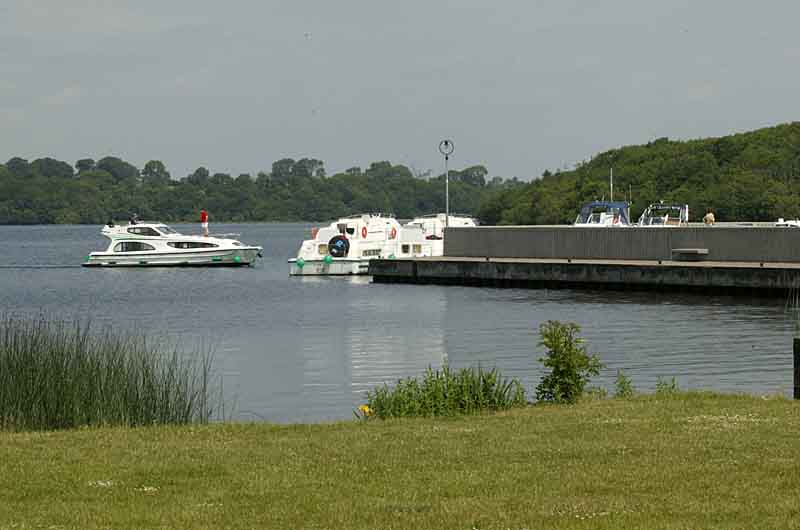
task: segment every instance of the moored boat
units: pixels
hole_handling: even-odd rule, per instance
[[[378,214],[361,214],[338,219],[325,227],[312,229],[311,239],[303,241],[296,257],[288,260],[290,275],[349,275],[366,274],[369,260],[376,257],[389,257],[393,254],[402,226],[396,219]]]
[[[446,215],[441,214],[419,217],[402,226],[394,217],[377,214],[362,214],[338,219],[326,227],[312,230],[311,239],[303,241],[296,257],[288,260],[290,276],[319,275],[356,275],[367,274],[369,261],[376,258],[395,259],[436,256],[443,256],[443,240]],[[450,215],[449,226],[476,226],[472,218]]]
[[[198,236],[181,234],[163,223],[138,222],[125,225],[116,225],[112,222],[102,228],[101,233],[110,239],[109,247],[104,251],[90,253],[82,265],[88,267],[131,267],[176,266],[235,266],[252,265],[261,254],[263,247],[246,245],[236,239],[231,238],[236,234]]]
[[[789,219],[779,218],[777,222],[773,223],[775,227],[785,227],[796,228],[800,227],[800,219],[793,219],[795,220]]]
[[[594,201],[584,204],[573,225],[576,227],[627,227],[631,226],[630,217],[630,203],[622,201]]]
[[[637,222],[637,226],[642,227],[683,227],[688,226],[689,212],[689,208],[687,204],[668,203],[661,201],[649,205],[642,214]]]

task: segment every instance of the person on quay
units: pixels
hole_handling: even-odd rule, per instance
[[[708,209],[706,214],[703,218],[703,221],[706,226],[713,226],[715,222],[715,217],[713,211],[710,209]]]
[[[200,221],[204,236],[207,237],[209,236],[208,221],[208,215],[207,211],[203,208],[200,212]]]

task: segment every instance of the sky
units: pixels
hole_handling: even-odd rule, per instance
[[[402,0],[234,0],[227,2],[200,0],[4,0],[0,6],[0,162],[17,155],[32,160],[46,155],[73,163],[80,158],[118,156],[140,167],[150,159],[162,160],[177,179],[204,165],[212,172],[256,174],[282,157],[323,159],[329,174],[384,159],[420,171],[442,172],[443,160],[436,149],[441,139],[452,139],[455,148],[450,167],[484,164],[491,176],[535,178],[546,169],[568,168],[604,150],[663,137],[685,139],[726,135],[800,119],[800,43],[796,31],[800,3],[795,0],[732,1],[714,0],[493,0]]]

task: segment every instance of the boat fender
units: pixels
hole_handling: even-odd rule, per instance
[[[364,228],[363,226],[361,232],[362,238],[366,238],[368,232],[366,226]]]
[[[340,258],[345,257],[348,255],[350,244],[347,238],[342,235],[336,235],[329,240],[328,245],[328,251],[330,255],[335,258]]]
[[[397,232],[395,227],[392,227],[390,234],[390,238],[393,239],[395,239],[397,235]]]

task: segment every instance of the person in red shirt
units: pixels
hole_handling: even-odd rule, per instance
[[[202,227],[204,236],[207,237],[209,236],[208,225],[208,214],[205,209],[201,209],[200,216],[201,227]]]

